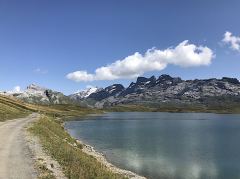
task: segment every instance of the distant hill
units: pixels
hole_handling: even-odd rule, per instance
[[[78,101],[74,100],[73,100],[69,97],[64,95],[63,93],[59,92],[39,86],[35,84],[30,84],[26,89],[26,90],[19,92],[15,92],[15,93],[11,91],[9,92],[2,92],[3,95],[9,96],[13,96],[24,101],[28,103],[35,104],[41,104],[45,105],[56,104],[72,104]]]

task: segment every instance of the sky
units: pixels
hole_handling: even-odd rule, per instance
[[[28,85],[33,83],[59,91],[65,94],[70,94],[91,85],[92,86],[105,87],[114,83],[121,83],[126,86],[138,76],[147,76],[167,74],[185,79],[206,78],[220,78],[224,76],[240,78],[240,25],[239,21],[240,13],[240,0],[234,0],[148,0],[124,0],[120,1],[114,0],[90,1],[72,0],[0,0],[0,90],[23,89]]]

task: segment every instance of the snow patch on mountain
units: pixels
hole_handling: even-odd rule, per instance
[[[95,93],[101,90],[102,90],[102,88],[94,87],[88,87],[88,88],[84,90],[80,90],[73,94],[69,96],[70,98],[75,99],[84,99],[88,97],[93,93]]]

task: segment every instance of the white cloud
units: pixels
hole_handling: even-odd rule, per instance
[[[86,71],[78,71],[70,73],[67,75],[67,78],[72,80],[75,81],[93,81],[94,79],[94,75],[86,73],[88,72]]]
[[[93,74],[89,73],[86,71],[77,71],[67,74],[66,77],[71,80],[78,82],[83,81],[107,80],[124,79],[129,79],[137,77],[144,74],[145,72],[156,71],[160,71],[166,68],[168,64],[176,65],[182,67],[191,67],[205,65],[209,65],[214,57],[213,51],[210,48],[202,46],[197,46],[193,44],[189,44],[187,40],[185,40],[178,45],[174,48],[168,48],[164,50],[159,50],[155,48],[147,50],[147,52],[143,55],[137,52],[121,60],[118,60],[113,63],[109,65],[97,68]]]
[[[13,88],[13,92],[16,93],[22,92],[21,91],[21,87],[20,86],[16,86]]]
[[[222,40],[224,43],[230,45],[230,48],[233,50],[239,51],[240,53],[240,36],[233,36],[231,32],[227,31],[226,33],[225,31],[224,38]]]

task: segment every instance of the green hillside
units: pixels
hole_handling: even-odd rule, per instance
[[[3,121],[7,119],[11,119],[19,117],[23,117],[27,115],[31,112],[26,105],[22,102],[13,98],[2,96],[0,94],[0,121]]]
[[[31,113],[36,112],[55,117],[68,118],[80,116],[92,113],[97,113],[101,112],[99,110],[91,109],[92,108],[83,107],[75,105],[39,105],[29,104],[17,99],[13,97],[9,97],[0,95],[0,121],[5,121],[3,120],[18,118],[26,116]]]

